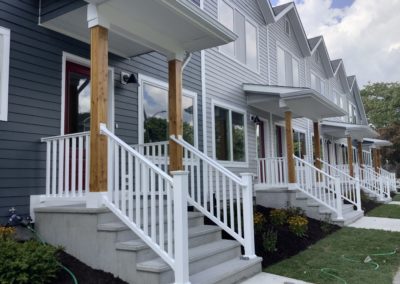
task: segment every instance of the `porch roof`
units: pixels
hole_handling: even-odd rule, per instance
[[[377,132],[367,125],[360,125],[340,122],[323,121],[325,122],[321,122],[321,132],[324,134],[330,135],[337,138],[342,138],[350,136],[354,139],[358,140],[362,140],[366,138],[373,138],[379,135]]]
[[[88,4],[54,18],[41,23],[45,27],[67,35],[84,42],[90,43],[90,32],[88,26],[99,24],[109,29],[109,51],[127,58],[153,51],[157,51],[170,58],[189,52],[193,52],[229,43],[237,38],[235,34],[206,13],[190,1],[182,0],[85,0]]]
[[[243,84],[243,89],[247,96],[247,104],[261,110],[267,111],[279,116],[283,117],[285,111],[291,111],[294,118],[305,117],[315,121],[325,118],[342,116],[347,113],[331,101],[313,89],[300,87],[288,87],[252,84]]]
[[[381,147],[388,147],[393,145],[393,143],[387,140],[377,139],[367,138],[363,140],[364,145],[365,144],[368,144],[372,146]]]

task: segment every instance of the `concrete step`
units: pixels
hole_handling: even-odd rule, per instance
[[[261,264],[262,258],[257,257],[253,259],[248,260],[244,260],[240,258],[236,258],[214,266],[210,268],[197,273],[190,276],[190,282],[193,284],[224,284],[239,283],[244,280],[253,276],[260,272],[261,272]]]
[[[217,241],[221,239],[221,230],[218,226],[202,225],[195,227],[189,228],[188,235],[189,233],[189,246],[190,248],[198,246]],[[157,255],[145,242],[140,239],[131,240],[122,242],[117,242],[115,246],[118,251],[128,251],[136,253],[136,261],[139,262],[146,261],[157,257]],[[159,237],[156,238],[159,239]]]
[[[365,215],[363,211],[359,211],[353,210],[352,212],[348,212],[343,215],[343,220],[339,220],[335,218],[332,219],[332,222],[340,226],[346,226],[356,221]]]
[[[190,276],[225,262],[239,257],[241,253],[240,245],[237,241],[229,240],[220,240],[192,248],[189,249],[189,270]],[[160,258],[156,258],[151,260],[137,263],[137,270],[143,274],[144,279],[148,279],[153,278],[152,282],[148,283],[172,283],[174,280],[174,273],[167,263]],[[157,282],[158,279],[161,282]]]
[[[125,224],[120,221],[115,221],[106,223],[98,224],[97,229],[100,232],[113,232],[117,234],[117,241],[125,241],[135,239],[139,239]],[[194,227],[198,226],[203,225],[204,221],[204,216],[199,212],[188,212],[188,227]],[[159,230],[158,217],[156,220],[156,230]],[[166,214],[165,216],[164,223],[166,223]],[[164,225],[165,230],[168,228]],[[149,227],[150,229],[150,224]]]

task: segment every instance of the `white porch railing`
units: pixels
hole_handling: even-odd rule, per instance
[[[332,177],[332,176],[317,168],[313,165],[295,156],[294,157],[296,166],[297,182],[300,190],[305,194],[319,203],[332,210],[336,215],[338,220],[342,220],[343,218],[341,193],[340,182],[339,178]]]
[[[175,283],[189,283],[188,256],[188,230],[187,207],[187,191],[188,184],[187,173],[181,172],[173,172],[173,178],[149,160],[113,134],[102,124],[100,128],[101,133],[108,137],[108,194],[104,201],[106,206],[123,222],[160,256],[175,271]]]
[[[89,190],[89,183],[90,139],[89,132],[81,132],[83,133],[70,134],[45,138],[42,138],[41,141],[46,143],[46,189],[45,198],[76,198],[83,197]]]
[[[360,178],[360,182],[361,188],[362,188],[366,191],[374,195],[380,200],[382,201],[386,199],[386,198],[390,198],[390,190],[384,186],[383,180],[378,173],[376,173],[374,169],[371,167],[365,165],[361,168],[357,163],[355,166],[355,171]]]
[[[392,173],[382,168],[379,168],[379,172],[381,176],[382,179],[383,177],[383,181],[389,189],[390,192],[397,192],[396,179],[396,174],[394,173]]]
[[[319,159],[320,163],[321,161],[323,171],[330,175],[334,177],[339,178],[340,182],[341,191],[341,195],[343,199],[356,206],[358,211],[362,210],[361,206],[361,202],[360,183],[359,179],[353,177],[348,174],[323,160]]]
[[[273,157],[271,158],[263,158],[257,159],[258,184],[266,185],[273,187],[285,186],[288,184],[287,167],[287,161],[286,157]]]
[[[132,145],[133,148],[148,159],[153,163],[159,167],[164,171],[166,172],[168,171],[169,159],[169,146],[168,141],[163,141],[161,142],[156,142],[148,143],[144,144]]]
[[[188,199],[189,203],[219,226],[244,246],[245,257],[250,258],[255,257],[254,233],[253,222],[253,207],[252,174],[242,174],[242,179],[182,139],[171,136],[172,140],[184,148],[184,156],[188,162],[184,165],[189,172],[189,181]]]

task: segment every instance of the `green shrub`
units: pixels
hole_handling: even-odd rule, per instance
[[[268,252],[272,252],[276,251],[277,237],[277,232],[271,229],[264,233],[263,236],[263,244],[264,250]]]
[[[0,226],[0,240],[8,240],[13,239],[13,238],[15,235],[15,228],[11,227],[6,227]]]
[[[51,246],[34,241],[29,241],[22,243],[17,242],[11,239],[0,239],[0,284],[23,284],[27,283],[32,284],[40,284],[49,282],[55,278],[59,267],[56,254],[58,249]]]
[[[287,212],[287,216],[289,217],[300,216],[304,217],[306,216],[304,210],[298,207],[288,207],[286,211]]]
[[[285,209],[272,209],[270,213],[270,220],[273,225],[277,226],[281,226],[285,224],[287,220],[288,215]]]
[[[265,219],[263,214],[259,212],[255,212],[253,217],[254,227],[254,228],[256,232],[260,232],[264,230],[265,224]]]
[[[308,229],[308,220],[305,218],[301,216],[291,216],[293,217],[289,217],[288,220],[289,230],[297,236],[301,237],[305,236]]]

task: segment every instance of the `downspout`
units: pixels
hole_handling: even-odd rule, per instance
[[[206,156],[207,154],[208,149],[207,136],[207,120],[206,116],[207,112],[206,93],[206,55],[205,50],[201,50],[201,79],[202,95],[201,93],[202,99],[202,121],[203,143],[203,152]],[[204,1],[206,0],[200,0],[200,9],[204,10]]]

